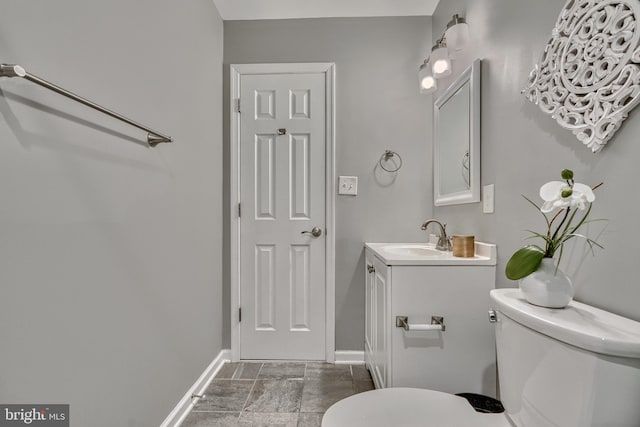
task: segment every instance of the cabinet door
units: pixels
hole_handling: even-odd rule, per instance
[[[365,253],[365,337],[364,341],[365,361],[367,368],[371,371],[373,371],[373,363],[374,335],[375,304],[374,297],[375,293],[373,285],[374,284],[373,265],[373,256],[368,249]]]
[[[450,393],[472,392],[491,396],[496,395],[495,348],[494,331],[486,316],[490,307],[489,292],[495,285],[495,266],[471,266],[467,267],[449,266],[420,267],[414,266],[393,266],[393,282],[389,284],[392,292],[390,299],[392,320],[397,316],[408,316],[411,323],[429,324],[432,316],[443,316],[447,331],[405,331],[401,328],[393,328],[388,340],[392,353],[392,367],[388,386],[425,388]]]
[[[373,331],[374,337],[373,359],[374,373],[378,380],[377,388],[384,388],[388,386],[389,353],[388,344],[388,328],[389,314],[388,286],[390,283],[390,268],[383,263],[378,258],[374,258],[373,286],[374,294],[375,317],[372,322],[375,326]]]

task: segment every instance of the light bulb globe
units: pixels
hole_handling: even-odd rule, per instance
[[[445,37],[448,47],[454,50],[459,50],[463,49],[468,42],[470,38],[469,33],[469,25],[465,22],[460,22],[448,28],[445,33]]]
[[[432,65],[432,73],[435,78],[441,78],[449,76],[452,72],[452,68],[447,47],[440,45],[440,47],[434,47],[431,54],[430,58],[430,62]]]
[[[437,80],[433,77],[431,69],[432,68],[427,59],[423,64],[420,66],[418,74],[419,80],[419,89],[420,93],[425,94],[431,93],[437,89]]]

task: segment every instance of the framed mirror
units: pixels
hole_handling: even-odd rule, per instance
[[[435,102],[434,109],[433,169],[434,173],[434,204],[438,206],[480,202],[480,69],[481,61],[477,58],[451,85]]]

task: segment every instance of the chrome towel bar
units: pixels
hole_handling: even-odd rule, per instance
[[[435,330],[444,332],[445,330],[444,317],[440,316],[431,316],[431,324],[410,324],[408,320],[408,316],[396,316],[396,327],[400,327],[407,331],[431,331]]]
[[[147,142],[152,147],[162,142],[172,142],[172,138],[150,128],[142,125],[124,116],[103,107],[56,85],[27,72],[24,68],[19,65],[11,64],[0,64],[0,77],[20,77],[25,79],[85,105],[117,119],[147,132]]]

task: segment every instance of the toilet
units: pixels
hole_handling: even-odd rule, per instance
[[[590,306],[573,301],[564,309],[547,309],[529,304],[517,289],[497,289],[490,292],[491,303],[496,313],[495,329],[501,401],[505,409],[505,413],[491,414],[476,412],[465,398],[437,391],[413,388],[387,388],[357,394],[336,403],[327,410],[322,420],[322,427],[565,427],[640,427],[640,323]]]

